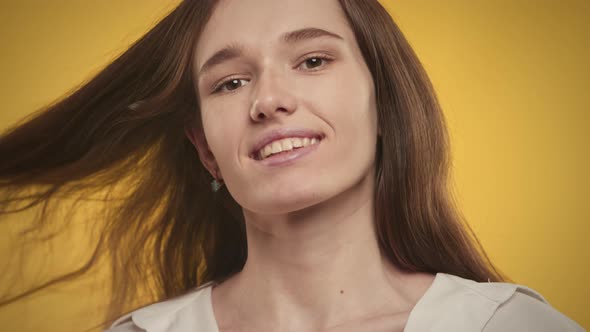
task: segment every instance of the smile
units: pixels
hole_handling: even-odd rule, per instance
[[[255,154],[253,159],[262,166],[269,167],[287,166],[293,163],[316,150],[320,145],[322,138],[320,137],[291,137],[274,141],[266,145]]]
[[[321,141],[317,138],[313,137],[291,137],[274,141],[268,144],[262,148],[254,155],[257,160],[263,160],[272,156],[279,154],[285,154],[295,150],[301,149],[313,145],[317,144]]]

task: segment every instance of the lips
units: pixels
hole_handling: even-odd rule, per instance
[[[287,138],[308,138],[310,139],[315,138],[319,140],[322,140],[324,136],[322,133],[315,131],[307,129],[293,128],[283,128],[270,131],[262,135],[262,137],[258,139],[256,143],[251,150],[249,155],[251,159],[259,160],[260,150],[272,142]]]
[[[318,139],[317,143],[288,151],[275,154],[263,159],[256,161],[257,165],[261,166],[268,170],[269,166],[271,168],[284,167],[298,162],[302,159],[306,157],[319,149],[321,140],[320,142]]]

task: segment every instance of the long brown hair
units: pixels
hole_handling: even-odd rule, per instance
[[[241,270],[247,258],[245,227],[241,209],[224,188],[214,194],[210,190],[211,176],[203,167],[194,148],[186,137],[183,128],[188,123],[200,124],[199,102],[192,76],[192,63],[194,47],[217,2],[213,0],[185,0],[142,38],[89,82],[72,94],[4,133],[0,138],[0,212],[6,214],[41,206],[41,212],[31,231],[48,227],[53,204],[64,197],[100,199],[105,205],[105,214],[100,216],[101,233],[93,255],[81,268],[32,288],[24,293],[4,297],[0,303],[6,305],[44,288],[86,274],[103,257],[109,257],[112,270],[112,297],[107,318],[111,320],[130,308],[142,286],[149,290],[149,301],[158,301],[181,294],[208,281],[220,281]],[[479,281],[504,281],[504,277],[494,268],[455,205],[449,183],[449,142],[444,117],[430,82],[421,64],[400,30],[377,0],[339,0],[353,30],[375,85],[379,127],[381,134],[377,147],[375,205],[377,235],[381,251],[392,263],[403,270],[433,273],[444,272]],[[114,189],[122,182],[126,191]]]

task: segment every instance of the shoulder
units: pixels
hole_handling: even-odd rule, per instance
[[[119,319],[107,330],[103,332],[144,332],[145,330],[141,328],[138,327],[132,320],[130,316],[131,315],[127,316],[124,316],[125,319]]]
[[[528,330],[535,331],[550,331],[573,332],[584,331],[584,329],[575,322],[560,312],[555,309],[546,302],[540,301],[535,297],[523,292],[517,290],[510,298],[499,306],[485,327],[483,331],[487,332],[504,331],[524,331]]]
[[[142,331],[155,332],[184,331],[196,328],[202,328],[198,331],[208,332],[214,325],[213,314],[210,300],[212,283],[207,283],[183,295],[164,301],[152,304],[134,311],[116,320],[106,332],[140,332]]]
[[[549,305],[542,295],[530,288],[518,284],[491,282],[478,282],[449,274],[439,273],[431,287],[417,304],[409,319],[407,331],[439,330],[496,332],[497,331],[584,331],[579,325]]]
[[[488,282],[477,282],[451,275],[446,275],[456,283],[465,286],[471,291],[480,296],[482,301],[490,302],[494,309],[483,329],[484,332],[507,331],[560,331],[565,332],[572,331],[584,331],[578,324],[551,306],[545,298],[539,293],[531,288],[519,284]]]

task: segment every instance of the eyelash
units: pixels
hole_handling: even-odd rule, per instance
[[[324,54],[310,54],[312,55],[305,56],[299,63],[297,67],[298,68],[307,61],[311,59],[319,59],[323,61],[324,66],[334,61],[334,57]],[[215,85],[213,88],[212,94],[222,93],[222,88],[228,83],[234,80],[243,80],[238,77],[231,77]],[[310,69],[307,71],[317,71],[320,69]],[[239,87],[234,90],[230,90],[229,92],[236,91]]]

